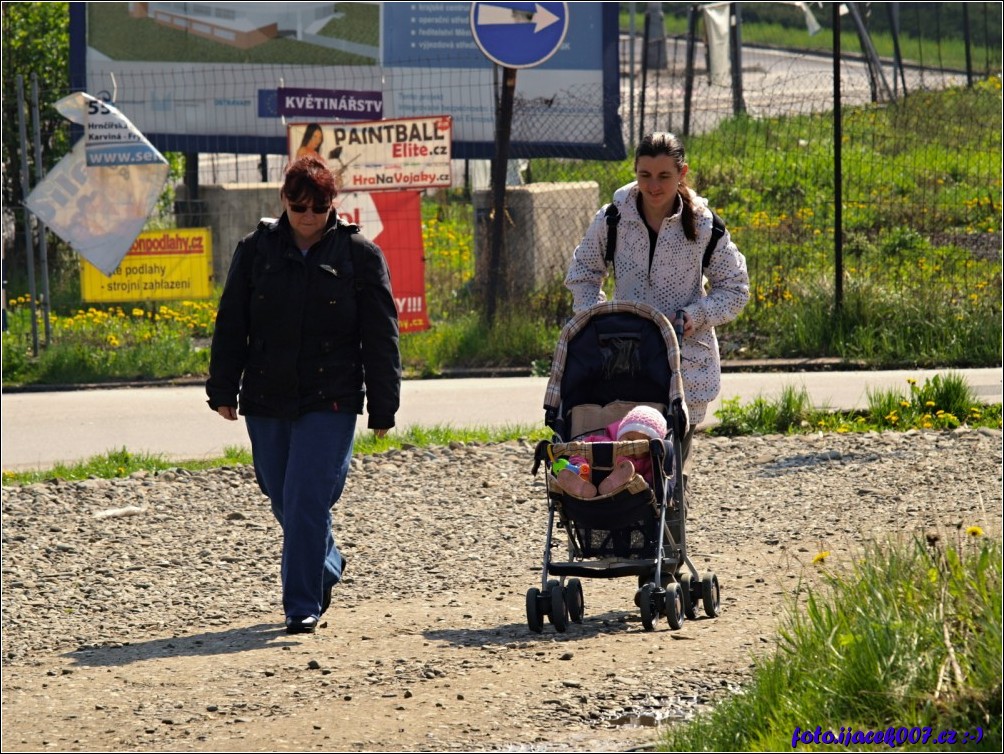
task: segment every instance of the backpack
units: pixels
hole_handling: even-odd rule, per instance
[[[620,219],[620,214],[615,204],[611,201],[605,212],[608,234],[604,260],[608,268],[613,264],[617,240],[617,225]],[[720,216],[712,210],[713,221],[711,235],[702,258],[702,269],[707,269],[710,263],[712,254],[719,241],[724,234],[726,227],[724,222]]]

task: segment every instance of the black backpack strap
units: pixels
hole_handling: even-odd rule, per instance
[[[608,232],[606,250],[604,260],[606,265],[609,266],[613,263],[617,242],[617,225],[620,219],[620,214],[616,205],[612,201],[607,207],[605,214]]]
[[[721,217],[716,212],[712,211],[713,220],[711,236],[704,252],[702,263],[702,269],[706,269],[709,267],[712,255],[719,241],[724,234],[726,229],[725,224]]]
[[[353,269],[354,287],[357,293],[361,292],[364,288],[361,272],[362,266],[360,261],[362,251],[360,247],[360,242],[357,236],[360,232],[360,228],[357,225],[346,222],[339,216],[337,231],[348,234],[347,240],[349,244]]]
[[[617,239],[617,225],[620,219],[620,214],[615,204],[611,202],[607,207],[605,214],[608,232],[606,250],[604,260],[606,265],[610,266],[613,262],[616,251]],[[725,233],[726,227],[724,222],[718,214],[712,211],[713,222],[711,234],[702,259],[702,269],[706,269],[710,265],[711,257],[718,243]]]

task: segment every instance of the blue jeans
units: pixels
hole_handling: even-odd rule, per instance
[[[342,493],[351,461],[356,420],[356,414],[332,412],[312,412],[291,420],[246,415],[246,424],[251,442],[255,471],[261,490],[271,499],[271,508],[283,531],[281,574],[284,611],[287,617],[319,616],[324,593],[340,580],[344,561],[335,543],[331,526],[331,509]]]

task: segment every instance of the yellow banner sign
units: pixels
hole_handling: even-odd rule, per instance
[[[211,230],[207,228],[187,228],[141,233],[119,265],[110,276],[106,276],[90,263],[82,260],[81,277],[82,300],[86,302],[141,302],[145,301],[210,298],[211,292],[210,276],[212,271]]]

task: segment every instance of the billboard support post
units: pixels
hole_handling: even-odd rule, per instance
[[[506,178],[516,79],[516,70],[505,66],[498,116],[496,124],[495,153],[491,165],[491,182],[493,194],[492,211],[492,241],[490,249],[488,286],[486,308],[486,319],[489,327],[493,324],[498,294],[498,285],[506,217],[505,202]]]

